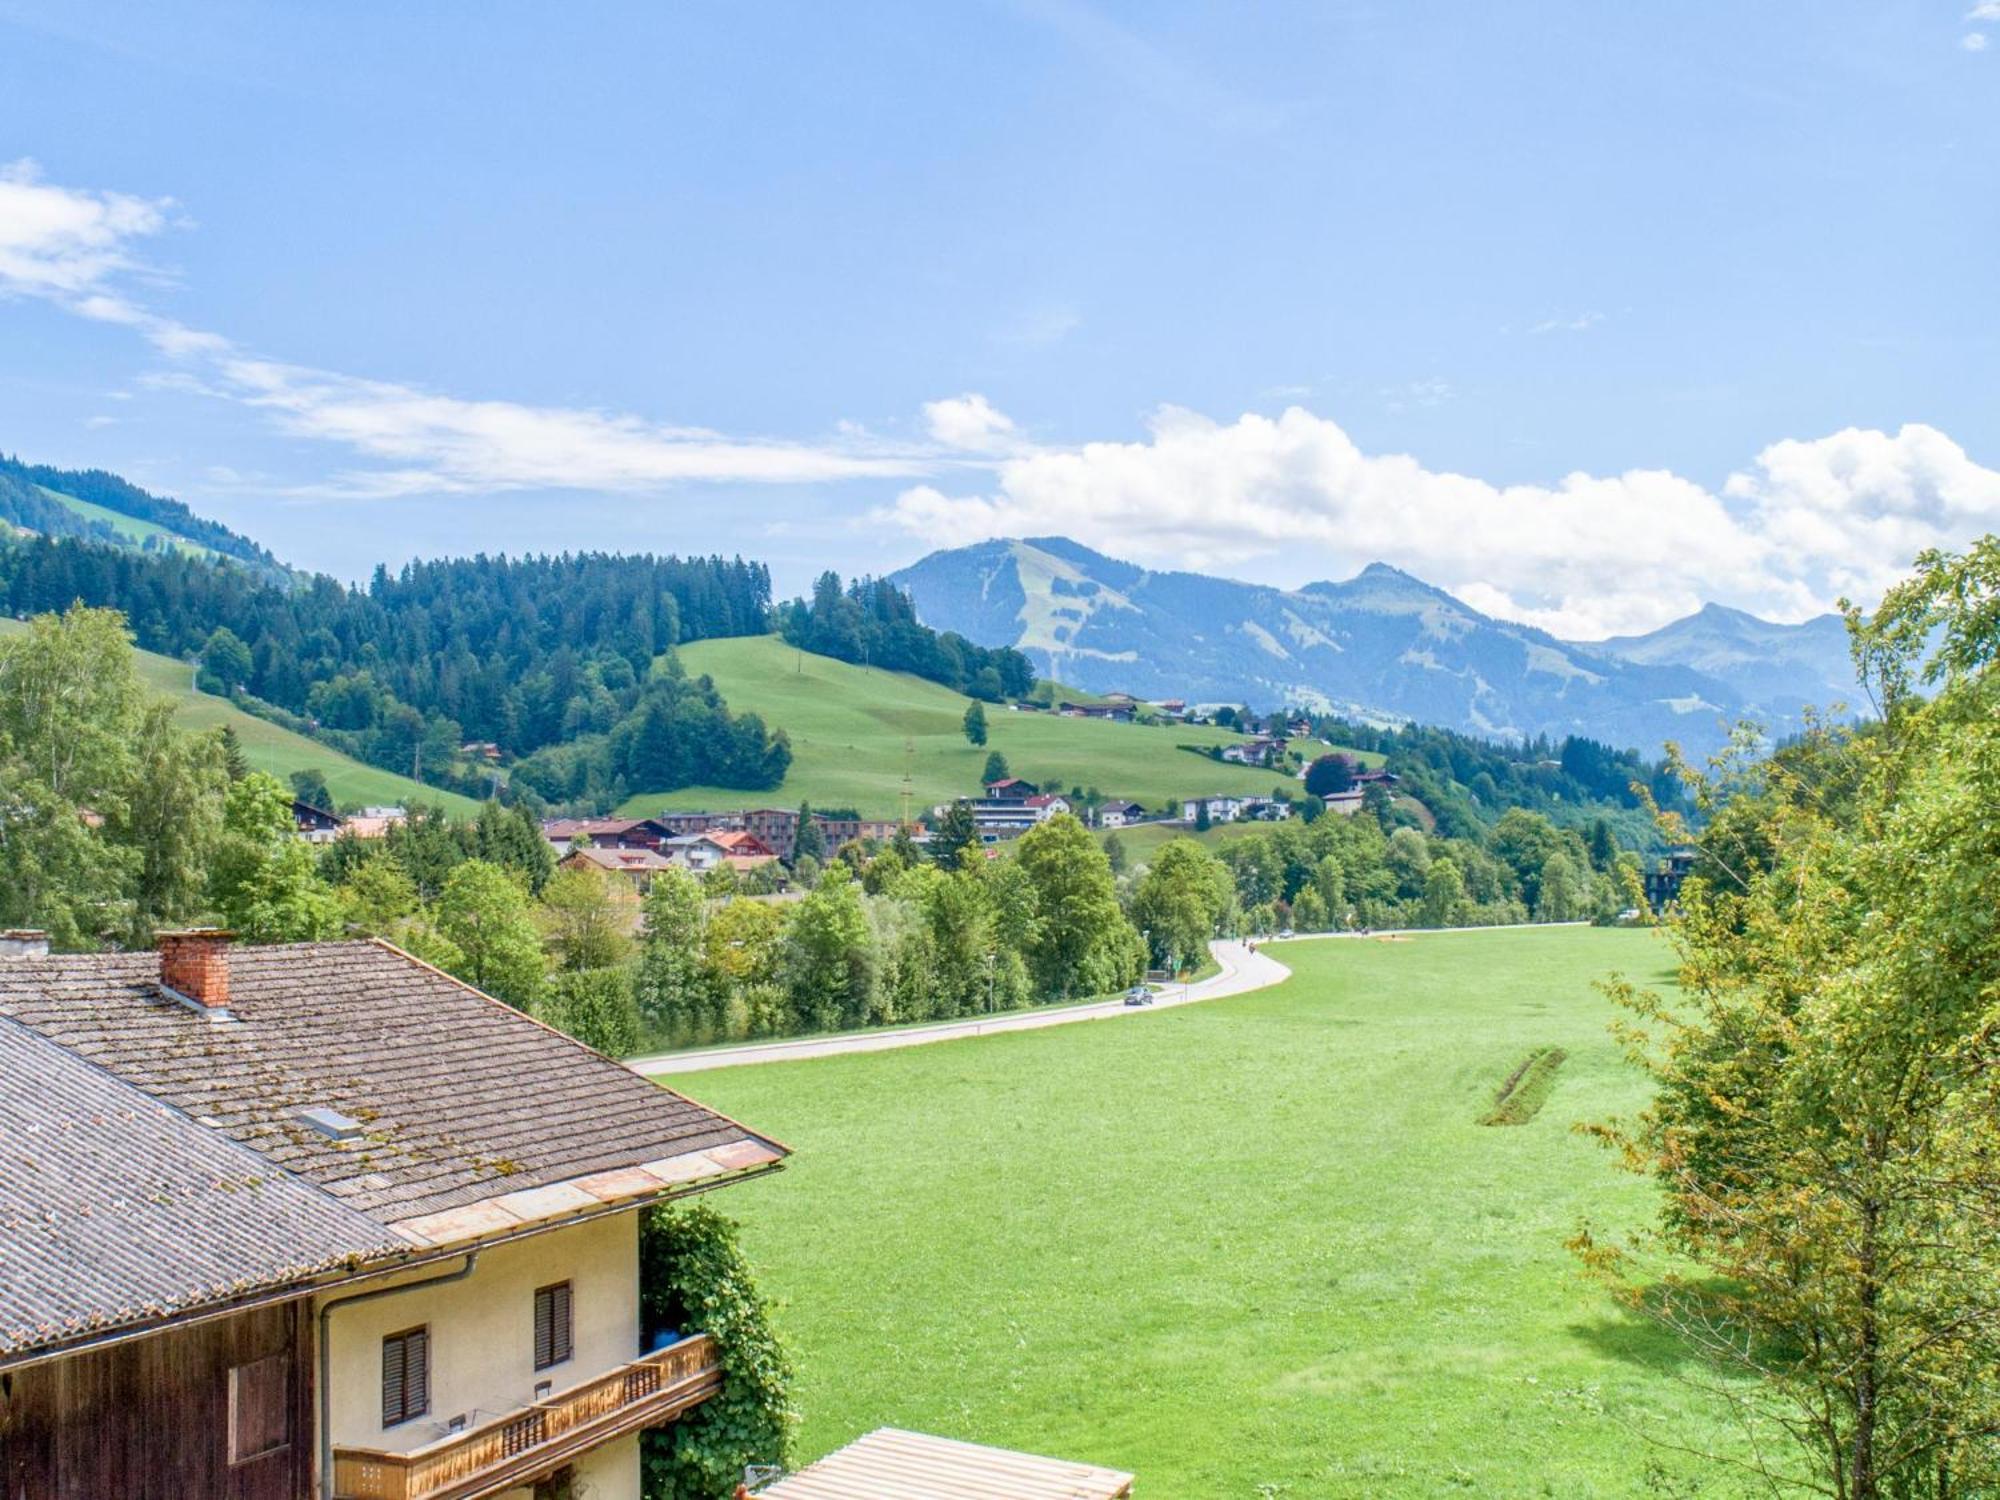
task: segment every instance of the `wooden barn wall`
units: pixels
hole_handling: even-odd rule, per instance
[[[266,1500],[307,1500],[312,1493],[313,1425],[309,1314],[301,1302],[291,1302],[11,1372],[0,1372],[0,1500]],[[229,1370],[277,1353],[290,1353],[289,1430],[286,1447],[240,1464],[229,1462]]]

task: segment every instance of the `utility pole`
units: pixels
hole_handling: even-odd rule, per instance
[[[913,792],[912,770],[914,759],[914,739],[906,736],[904,749],[905,755],[905,763],[900,795],[900,817],[901,827],[907,832],[911,826],[911,807]]]

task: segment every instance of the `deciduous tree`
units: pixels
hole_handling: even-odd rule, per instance
[[[1037,921],[1028,959],[1038,987],[1051,996],[1105,993],[1125,986],[1138,974],[1144,960],[1138,935],[1119,908],[1112,874],[1102,849],[1075,818],[1064,813],[1036,826],[1019,839],[1014,860],[1034,890]]]
[[[435,928],[460,956],[457,964],[446,967],[470,984],[521,1008],[530,1007],[542,989],[546,971],[539,934],[525,886],[516,876],[485,860],[462,861],[447,877],[435,908]]]

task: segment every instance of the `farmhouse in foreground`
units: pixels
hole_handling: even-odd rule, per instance
[[[12,934],[0,955],[0,1493],[23,1500],[327,1500],[533,1500],[573,1479],[596,1500],[638,1500],[640,1431],[670,1422],[717,1391],[721,1374],[709,1339],[641,1326],[638,1209],[779,1168],[784,1147],[667,1090],[385,944],[365,941],[235,948],[218,932],[167,934],[156,953],[51,956],[28,935]]]

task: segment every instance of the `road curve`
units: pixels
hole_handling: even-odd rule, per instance
[[[1216,940],[1209,945],[1221,971],[1205,980],[1185,985],[1167,985],[1160,990],[1152,1007],[1125,1007],[1122,998],[1070,1006],[1020,1011],[998,1016],[972,1017],[893,1030],[872,1030],[654,1055],[630,1060],[627,1066],[644,1075],[693,1072],[726,1067],[895,1049],[963,1038],[1131,1015],[1253,991],[1281,982],[1291,975],[1287,966],[1239,941]]]

